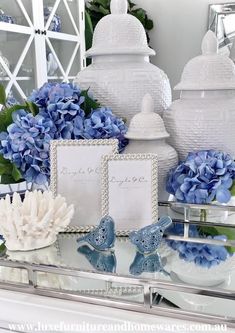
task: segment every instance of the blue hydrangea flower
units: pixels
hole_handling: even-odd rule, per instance
[[[78,86],[74,85],[70,83],[45,83],[42,87],[37,90],[34,90],[28,99],[29,100],[39,106],[40,110],[47,107],[49,105],[48,104],[60,102],[61,101],[74,100],[75,102],[79,100],[80,98],[81,91]]]
[[[184,234],[184,224],[182,223],[173,223],[167,230],[165,233],[167,234],[183,236]],[[190,225],[189,228],[189,237],[198,237],[199,235],[199,233],[196,225]]]
[[[13,123],[8,127],[7,132],[0,133],[0,152],[4,157],[14,163],[20,170],[26,181],[41,184],[46,183],[49,179],[50,174],[49,151],[49,144],[51,139],[98,139],[117,138],[120,143],[120,151],[124,148],[127,143],[123,136],[127,129],[123,121],[119,118],[115,117],[110,109],[102,108],[93,111],[86,119],[84,110],[82,109],[85,99],[82,95],[79,87],[69,83],[46,83],[39,89],[34,91],[29,98],[30,101],[35,103],[39,109],[38,115],[34,117],[32,114],[28,114],[23,110],[19,110],[13,114]]]
[[[235,163],[230,155],[228,154],[212,150],[208,151],[201,151],[193,153],[189,153],[185,161],[180,163],[177,167],[171,170],[168,177],[166,188],[168,192],[174,195],[177,200],[181,202],[201,204],[211,203],[214,199],[221,203],[226,203],[230,200],[231,196],[229,189],[231,188],[235,177]]]
[[[33,90],[32,94],[29,96],[28,100],[36,104],[41,110],[46,108],[49,100],[50,90],[51,92],[52,88],[57,86],[57,83],[45,83],[41,88],[37,90]]]
[[[0,147],[0,153],[7,159],[11,160],[21,171],[24,178],[29,182],[34,182],[38,184],[42,184],[46,183],[50,174],[49,151],[49,143],[55,136],[56,128],[53,122],[49,117],[47,118],[39,114],[34,117],[31,113],[27,113],[23,110],[18,110],[13,115],[13,123],[8,128],[8,133],[4,132],[0,133],[0,138],[1,142]]]
[[[75,126],[77,126],[77,123],[83,124],[85,114],[81,106],[84,101],[84,96],[81,96],[81,92],[79,88],[71,84],[65,83],[46,83],[38,90],[33,91],[33,92],[29,98],[29,100],[35,103],[39,108],[40,114],[46,118],[49,117],[53,122],[56,128],[55,139],[74,139],[74,134]]]
[[[171,240],[167,241],[168,245],[179,253],[179,257],[184,260],[188,262],[192,262],[199,266],[207,268],[217,265],[226,260],[230,255],[226,248],[223,246],[214,245],[208,244],[204,244],[189,242],[177,241]],[[225,241],[227,237],[223,236],[208,236],[209,239],[221,240]]]
[[[167,243],[173,250],[178,251],[180,258],[188,262],[194,262],[196,265],[207,268],[217,265],[226,260],[230,255],[226,248],[223,246],[190,242],[170,240],[166,240]],[[183,236],[184,232],[184,225],[182,224],[175,223],[167,230],[167,234],[175,235],[179,235]],[[196,238],[201,238],[202,236],[200,235],[196,225],[190,225],[189,230],[189,237]],[[203,238],[212,239],[225,241],[227,240],[226,236],[223,235],[219,236],[213,236],[215,237],[209,236]]]
[[[119,150],[121,151],[124,149],[128,142],[124,137],[124,135],[127,131],[127,127],[121,118],[114,116],[111,109],[103,107],[93,111],[90,115],[84,122],[84,128],[83,137],[86,139],[102,139],[117,138],[119,141]]]

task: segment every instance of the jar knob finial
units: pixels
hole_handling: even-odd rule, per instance
[[[141,112],[146,114],[147,113],[153,113],[154,111],[154,101],[152,97],[148,92],[147,94],[145,94],[142,100],[142,105]]]
[[[208,30],[204,37],[202,41],[202,53],[203,55],[216,54],[218,53],[218,41],[216,36],[215,33],[210,30]]]
[[[127,0],[111,0],[110,6],[111,14],[127,14],[128,9],[128,5]]]

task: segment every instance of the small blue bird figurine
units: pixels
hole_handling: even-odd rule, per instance
[[[109,216],[105,216],[105,217],[101,219],[99,226],[89,233],[83,237],[79,238],[77,241],[78,243],[82,242],[86,242],[99,251],[104,251],[113,248],[115,240],[115,228],[113,219]]]
[[[77,249],[77,251],[85,256],[90,263],[97,271],[108,272],[110,273],[115,272],[116,268],[116,257],[114,252],[101,252],[94,249],[92,249],[88,246],[87,245],[83,245]]]
[[[163,267],[165,266],[166,262],[166,258],[161,259],[161,258],[158,252],[146,256],[137,251],[133,262],[130,266],[129,270],[131,275],[140,275],[144,272],[151,272],[149,273],[157,272],[161,272],[168,276],[170,275]]]
[[[160,218],[160,220],[156,223],[150,225],[143,228],[138,231],[131,232],[129,236],[131,242],[137,247],[138,251],[144,254],[149,254],[154,252],[159,246],[162,240],[163,235],[165,230],[172,224],[172,221],[170,217],[166,216]]]

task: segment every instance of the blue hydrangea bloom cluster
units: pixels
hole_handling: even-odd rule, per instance
[[[29,98],[30,101],[35,103],[39,109],[39,113],[35,116],[22,110],[16,111],[13,115],[13,123],[8,127],[7,132],[0,133],[0,152],[4,157],[14,163],[20,170],[25,180],[39,184],[45,184],[49,179],[50,174],[49,151],[49,144],[52,139],[102,139],[115,138],[119,139],[121,151],[127,143],[124,138],[127,128],[123,121],[115,116],[109,108],[100,108],[92,111],[87,118],[83,109],[83,105],[85,98],[81,93],[79,87],[66,83],[45,83],[39,90],[35,90]]]
[[[179,257],[184,260],[188,262],[192,262],[199,266],[206,268],[210,268],[219,264],[227,259],[230,255],[226,248],[222,246],[207,244],[203,244],[190,242],[167,240],[168,245],[179,253]],[[183,224],[175,224],[167,231],[173,234],[179,235],[179,234],[183,235]],[[192,225],[189,229],[189,237],[200,237],[199,233],[196,226]],[[207,236],[206,239],[212,239],[225,241],[227,240],[226,236],[220,235],[222,236]]]
[[[85,114],[81,106],[84,101],[84,96],[81,96],[81,92],[79,88],[71,84],[63,83],[59,84],[53,83],[47,83],[40,89],[33,92],[29,99],[30,101],[35,103],[39,108],[39,112],[45,119],[49,118],[54,124],[56,128],[54,139],[74,139],[75,124],[77,127],[79,123],[82,130]]]
[[[124,138],[123,134],[126,133],[127,128],[122,119],[115,117],[110,109],[106,108],[100,108],[93,111],[89,116],[84,122],[84,131],[82,135],[84,139],[107,139],[113,137],[119,139],[119,150],[122,151],[128,143],[128,140]],[[75,133],[75,136],[79,135],[79,130],[78,133]]]
[[[189,153],[185,161],[180,163],[177,167],[171,170],[168,176],[166,188],[168,192],[174,195],[177,201],[188,203],[204,204],[211,203],[214,199],[221,203],[227,203],[231,197],[230,189],[233,183],[235,176],[235,163],[231,156],[228,154],[212,150],[202,151],[191,153]]]
[[[46,183],[50,175],[49,152],[49,144],[52,138],[54,138],[56,132],[56,128],[50,118],[45,118],[39,114],[35,118],[32,114],[27,113],[23,110],[18,110],[13,115],[13,123],[8,128],[8,133],[4,132],[0,133],[1,148],[0,152],[4,157],[14,163],[21,171],[25,179],[29,182],[34,182],[38,184],[42,184]]]

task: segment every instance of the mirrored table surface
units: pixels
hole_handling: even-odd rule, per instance
[[[55,244],[47,248],[26,252],[12,252],[2,249],[0,261],[0,288],[25,291],[28,287],[35,290],[40,294],[70,299],[70,295],[77,296],[79,301],[86,301],[94,303],[104,300],[105,305],[146,312],[146,307],[162,311],[166,311],[166,315],[171,315],[172,311],[179,311],[179,315],[187,313],[191,317],[204,315],[206,319],[225,318],[232,323],[235,317],[235,256],[231,256],[226,260],[210,268],[197,265],[193,262],[188,262],[181,258],[178,251],[173,249],[168,240],[163,241],[158,251],[147,256],[137,252],[134,245],[130,242],[128,237],[117,237],[114,248],[110,251],[97,251],[85,242],[78,243],[77,239],[81,237],[81,233],[60,233]],[[174,316],[179,317],[177,312]]]

